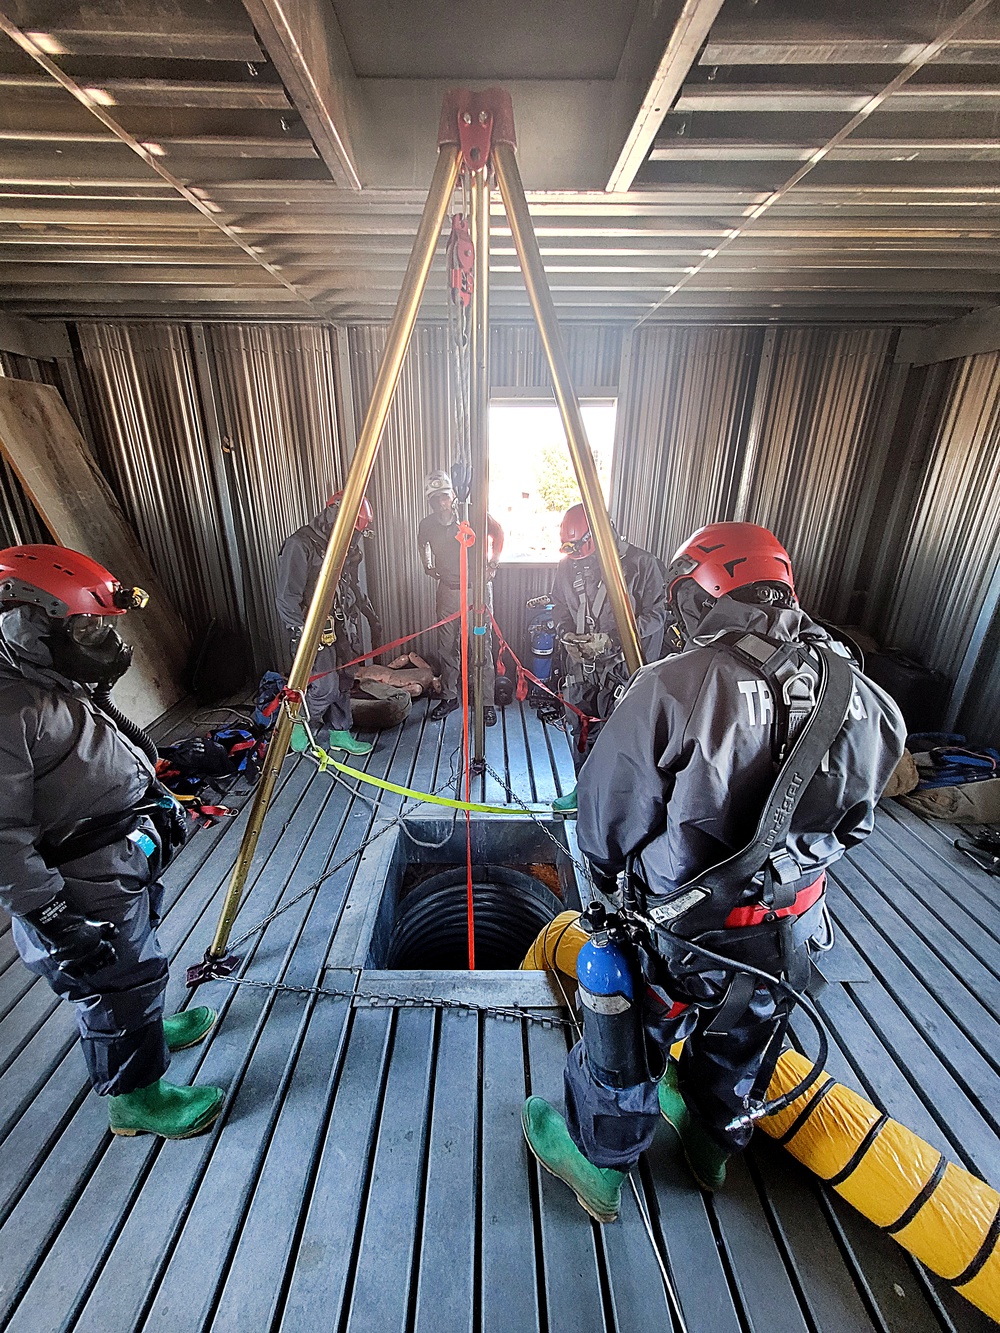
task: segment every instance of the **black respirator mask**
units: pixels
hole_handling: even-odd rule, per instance
[[[60,622],[49,634],[46,640],[51,654],[54,669],[60,674],[78,683],[109,687],[122,677],[129,668],[132,658],[133,648],[124,642],[113,625],[111,617],[77,615]]]

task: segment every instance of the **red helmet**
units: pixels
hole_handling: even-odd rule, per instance
[[[355,525],[358,532],[363,533],[371,524],[373,520],[373,511],[366,495],[362,500],[360,511]],[[344,495],[344,490],[339,490],[328,500],[328,505],[339,505]]]
[[[755,524],[739,522],[720,522],[700,528],[677,551],[667,570],[667,592],[670,597],[676,584],[683,578],[691,578],[706,592],[716,598],[755,583],[782,583],[795,595],[790,557],[771,531]]]
[[[561,552],[568,555],[572,560],[583,559],[593,555],[596,549],[587,515],[583,503],[578,503],[570,508],[563,517],[560,528]]]
[[[31,604],[41,607],[50,617],[61,619],[76,615],[119,615],[146,604],[149,596],[139,588],[126,588],[103,567],[86,555],[56,545],[23,545],[0,550],[0,601]]]

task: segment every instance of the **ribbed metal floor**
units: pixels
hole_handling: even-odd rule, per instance
[[[566,1029],[453,1009],[389,1007],[310,993],[309,989],[407,992],[407,975],[345,971],[337,945],[352,929],[350,911],[382,887],[357,878],[355,857],[244,945],[245,977],[262,985],[211,984],[197,995],[225,1012],[211,1042],[174,1057],[171,1078],[215,1082],[230,1088],[228,1112],[213,1134],[181,1143],[110,1137],[103,1103],[87,1094],[70,1012],[20,967],[7,931],[0,938],[0,1327],[27,1331],[264,1330],[449,1333],[655,1333],[673,1328],[652,1249],[631,1198],[615,1226],[592,1225],[565,1189],[528,1161],[518,1115],[528,1090],[560,1100]],[[841,867],[831,896],[840,931],[838,977],[821,999],[835,1039],[829,1067],[959,1161],[1000,1185],[1000,885],[952,849],[945,834],[892,805],[869,842]],[[695,1190],[665,1141],[655,1147],[639,1176],[692,1333],[976,1333],[996,1326],[912,1263],[896,1245],[822,1189],[779,1148],[763,1140],[733,1168],[727,1189],[711,1201]],[[237,934],[308,887],[360,846],[401,801],[387,796],[378,812],[300,759],[286,765]],[[177,963],[169,1001],[184,1003],[183,966],[198,959],[209,940],[242,829],[243,819],[196,836],[170,871],[163,943]],[[546,801],[573,782],[565,738],[515,706],[489,735],[490,763],[524,800]],[[431,725],[419,703],[403,729],[380,736],[368,771],[428,791],[446,782],[458,741],[459,716]],[[538,1005],[537,1014],[559,1017],[536,979],[480,979],[488,996]],[[463,994],[469,982],[459,974],[440,974],[438,993]],[[503,786],[487,776],[482,794],[502,802]],[[178,735],[190,730],[179,713],[172,720]]]

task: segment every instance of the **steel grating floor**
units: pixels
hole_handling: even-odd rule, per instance
[[[103,1104],[86,1091],[70,1013],[15,958],[9,930],[0,935],[0,1327],[28,1331],[241,1330],[455,1333],[655,1333],[673,1328],[649,1240],[630,1197],[617,1225],[591,1224],[566,1189],[529,1162],[520,1132],[519,1109],[528,1090],[560,1100],[565,1028],[450,1009],[387,1007],[308,991],[372,989],[377,975],[331,967],[351,907],[380,892],[353,858],[242,946],[248,985],[213,982],[197,998],[222,1008],[225,1019],[207,1044],[174,1056],[171,1078],[218,1082],[231,1090],[227,1114],[209,1136],[177,1143],[110,1137]],[[830,895],[840,933],[834,977],[819,1001],[833,1033],[830,1068],[961,1163],[1000,1186],[1000,885],[952,849],[947,834],[891,804],[869,842],[840,866]],[[996,1327],[804,1172],[781,1150],[760,1136],[717,1199],[702,1197],[663,1142],[640,1167],[641,1186],[667,1253],[690,1333],[972,1333]],[[288,762],[261,843],[237,934],[296,896],[356,850],[401,800],[387,795],[378,812],[302,759]],[[169,1002],[184,1003],[183,966],[199,958],[211,935],[245,818],[196,835],[170,871],[162,942],[176,961]],[[544,802],[573,783],[565,738],[514,705],[488,734],[490,765],[524,800]],[[380,736],[367,770],[425,791],[443,786],[459,739],[459,714],[432,725],[419,703],[402,729]],[[530,1003],[535,983],[478,975],[485,994]],[[505,788],[488,776],[480,795],[502,804]],[[166,721],[177,735],[192,731],[180,709]],[[394,973],[382,987],[406,995],[407,974]]]

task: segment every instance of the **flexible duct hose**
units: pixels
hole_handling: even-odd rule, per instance
[[[111,701],[111,686],[99,686],[94,689],[92,696],[94,702],[117,726],[126,736],[144,752],[154,767],[159,759],[157,748],[149,734],[120,711]]]
[[[575,983],[577,955],[590,936],[579,924],[579,912],[566,911],[561,913],[542,930],[535,940],[520,966],[522,970],[558,970]]]
[[[794,1050],[786,1050],[780,1057],[767,1091],[768,1102],[780,1102],[792,1093],[792,1099],[784,1108],[755,1122],[864,1215],[989,1316],[1000,1323],[1000,1195],[987,1184],[949,1161],[907,1128],[879,1112],[871,1103],[815,1067],[812,1061]],[[588,935],[576,926],[577,913],[562,913],[540,933],[521,965],[527,969],[556,969],[575,979],[576,957]],[[795,1091],[807,1078],[812,1082],[800,1092]]]
[[[824,1072],[818,1083],[779,1114],[759,1121],[761,1128],[920,1261],[993,1319],[1000,1322],[1000,1193],[955,1164],[901,1124],[890,1119],[859,1094],[839,1084]],[[799,1081],[812,1063],[796,1051],[786,1050],[779,1059],[767,1096],[776,1097]]]
[[[473,868],[476,951],[477,966],[487,968],[515,968],[540,929],[550,922],[562,906],[558,899],[540,880],[502,866],[480,865]],[[467,965],[467,900],[466,869],[462,867],[436,875],[414,888],[403,901],[388,945],[386,968],[424,968],[463,970]]]

